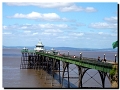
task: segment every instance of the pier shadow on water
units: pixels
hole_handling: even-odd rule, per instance
[[[69,88],[68,85],[68,80],[64,79],[63,78],[63,84],[62,88]],[[58,81],[60,84],[59,77],[59,76],[56,72],[54,75],[54,79]],[[70,82],[69,81],[70,87],[71,88],[79,88],[77,86]],[[61,79],[62,80],[61,74],[60,76],[60,81]],[[61,81],[61,82],[62,82],[62,81]]]

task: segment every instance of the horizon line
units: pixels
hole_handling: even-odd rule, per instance
[[[60,48],[72,48],[83,49],[78,47],[73,47],[61,46],[44,46],[47,47]],[[92,48],[83,47],[83,48],[88,49],[114,49],[112,47],[110,48],[111,47],[107,48],[96,48],[92,47]],[[3,45],[2,47],[35,47],[33,46],[7,46]],[[116,47],[114,50],[117,49]]]

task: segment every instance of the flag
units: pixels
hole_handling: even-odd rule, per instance
[[[116,41],[112,43],[113,49],[117,47],[118,47],[118,41]]]

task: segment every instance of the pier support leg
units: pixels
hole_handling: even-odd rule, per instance
[[[63,62],[63,68],[62,81],[62,87],[63,85],[64,74],[65,72],[67,66],[68,79],[68,88],[70,88],[69,77],[69,63]]]
[[[89,70],[89,68],[82,67],[78,66],[78,71],[79,79],[78,88],[83,88],[83,82],[82,81],[83,77],[87,70]]]
[[[98,71],[100,75],[102,83],[102,87],[105,88],[105,78],[107,74],[106,72]]]
[[[61,83],[60,72],[60,61],[58,61],[59,73],[59,81],[61,85]]]
[[[82,87],[82,76],[83,72],[82,74],[82,68],[78,66],[78,74],[79,72],[78,76],[79,74],[79,79],[78,88]]]
[[[69,63],[67,63],[67,67],[68,77],[68,88],[70,88],[70,84],[69,77]]]

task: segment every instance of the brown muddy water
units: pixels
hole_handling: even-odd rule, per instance
[[[3,49],[3,58],[2,79],[3,88],[57,88],[55,87],[60,88],[60,85],[56,78],[52,82],[52,77],[44,71],[43,70],[25,69],[20,69],[21,58],[21,54],[20,49]],[[100,77],[97,71],[98,70],[95,70],[91,69],[87,71],[83,78],[83,87],[103,87],[100,85],[102,85]],[[114,54],[116,54],[116,52],[92,52],[82,51],[83,55],[86,57],[95,57],[97,58],[98,56],[103,57],[104,53],[106,54],[106,58],[108,58],[108,60],[114,61]],[[70,64],[70,77],[78,77],[78,70],[76,66],[72,64]],[[77,88],[78,84],[78,79],[70,79],[70,87],[73,88]],[[105,87],[106,87],[110,88],[111,86],[110,82],[106,76],[105,83]],[[73,55],[79,56],[79,53],[81,52],[75,51],[70,51],[70,54]],[[67,79],[64,79],[64,84],[63,88],[67,88]],[[67,55],[67,51],[59,51],[62,53],[66,53]],[[61,64],[61,69],[62,71],[62,62]],[[65,73],[65,76],[67,76],[67,73]],[[62,72],[61,71],[61,76],[62,76]],[[92,79],[91,76],[94,76]],[[57,79],[57,74],[56,77]]]

